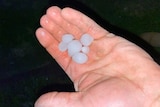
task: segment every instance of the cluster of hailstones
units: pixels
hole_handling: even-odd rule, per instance
[[[89,44],[90,46],[93,41],[93,37],[88,34],[83,34],[80,39],[81,40],[76,40],[72,34],[65,34],[62,36],[62,40],[59,44],[59,50],[63,52],[66,51],[67,51],[69,56],[72,57],[72,60],[79,64],[83,64],[83,63],[87,62],[88,58],[87,54],[89,51]]]

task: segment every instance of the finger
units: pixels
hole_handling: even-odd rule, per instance
[[[76,26],[80,29],[81,29],[82,32],[91,34],[95,39],[101,38],[102,37],[108,34],[108,31],[107,31],[101,27],[91,19],[82,13],[78,11],[71,8],[64,8],[62,11],[62,15],[64,19],[65,19],[70,23]]]
[[[55,92],[51,92],[43,95],[36,101],[35,106],[36,107],[83,107],[80,102],[80,98],[79,100],[81,94],[80,93],[76,93],[72,92],[74,93],[62,92],[61,93]]]
[[[78,38],[79,40],[80,36],[84,33],[77,27],[77,24],[76,26],[67,21],[62,17],[61,13],[61,9],[59,7],[55,6],[51,7],[47,10],[47,11],[46,15],[55,23],[58,25],[64,30],[68,33],[73,34],[77,40]],[[74,21],[73,19],[72,21]],[[56,34],[55,36],[57,36]]]
[[[59,41],[61,40],[61,36],[65,33],[67,32],[60,27],[60,26],[53,22],[53,20],[52,20],[46,15],[45,15],[43,16],[42,17],[40,21],[41,26],[45,29],[51,34],[52,34],[53,37]]]
[[[48,52],[50,53],[53,58],[55,58],[55,60],[59,63],[61,67],[65,70],[68,65],[66,64],[68,64],[70,60],[70,56],[69,58],[67,52],[63,52],[59,51],[58,46],[59,43],[49,32],[42,28],[38,28],[40,29],[37,29],[36,34],[37,38],[43,47],[45,47]]]

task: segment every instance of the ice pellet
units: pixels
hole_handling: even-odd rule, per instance
[[[87,62],[88,58],[88,56],[86,54],[82,53],[78,52],[80,53],[77,53],[72,56],[72,60],[76,62],[77,63],[82,64],[86,62]]]
[[[72,34],[64,34],[62,37],[62,41],[66,43],[67,43],[71,42],[74,38]]]
[[[89,47],[87,46],[83,46],[85,47],[82,47],[81,51],[86,54],[89,52]]]
[[[83,34],[81,38],[80,37],[80,42],[83,44],[81,45],[88,46],[92,43],[93,39],[93,37],[88,34]]]
[[[71,41],[68,45],[68,53],[71,57],[72,56],[76,53],[81,51],[82,45],[80,42],[81,41],[75,40]]]
[[[63,42],[60,42],[58,47],[60,51],[64,52],[65,51],[66,51],[68,47],[67,48],[67,43],[66,43],[62,41]]]

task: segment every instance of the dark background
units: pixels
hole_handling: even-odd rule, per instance
[[[147,32],[160,32],[160,13],[160,0],[129,0],[131,1],[121,0],[103,0],[99,1],[95,0],[22,0],[0,0],[0,107],[33,107],[35,101],[40,95],[50,91],[74,91],[72,83],[67,76],[55,61],[38,42],[35,36],[35,31],[39,26],[39,20],[42,15],[45,14],[46,9],[52,5],[56,5],[62,8],[68,6],[76,9],[84,13],[93,19],[99,24],[103,27],[110,31],[123,37],[137,44],[150,53],[153,58],[159,63],[159,48],[152,47],[141,39],[139,37],[140,34]]]

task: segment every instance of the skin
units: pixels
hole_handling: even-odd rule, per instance
[[[41,17],[40,23],[42,27],[37,29],[36,34],[39,41],[49,53],[55,59],[68,75],[70,77],[74,84],[76,92],[50,92],[46,94],[41,96],[35,103],[35,107],[98,107],[160,107],[160,68],[158,64],[154,62],[152,58],[143,50],[139,47],[132,43],[116,35],[110,33],[106,30],[101,27],[97,24],[91,19],[82,13],[73,9],[69,8],[60,9],[59,7],[53,6],[48,9],[45,15]],[[89,60],[84,64],[78,64],[72,61],[66,52],[62,52],[58,50],[58,45],[61,40],[62,35],[68,33],[75,35],[76,40],[80,38],[82,34],[87,33],[93,36],[94,40],[90,47],[90,51],[88,54]]]

